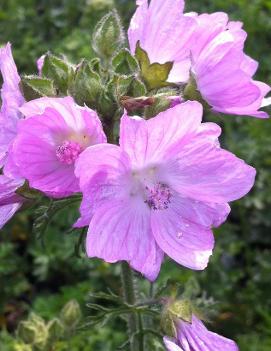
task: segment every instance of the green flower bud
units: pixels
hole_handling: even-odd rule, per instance
[[[80,306],[76,300],[72,300],[68,302],[63,308],[60,315],[61,321],[63,322],[64,326],[70,329],[74,329],[79,322],[82,316]]]
[[[19,325],[17,333],[18,333],[18,337],[22,339],[24,343],[33,345],[38,348],[42,348],[46,345],[48,337],[48,332],[47,327],[43,319],[37,315],[33,313],[32,313],[27,321],[22,321]]]
[[[100,57],[106,60],[110,60],[113,56],[115,52],[119,50],[125,43],[125,37],[120,18],[115,10],[104,16],[96,26],[94,30],[93,39],[93,48]]]
[[[51,340],[57,340],[61,339],[64,335],[64,326],[62,322],[57,318],[54,318],[49,322],[47,326],[48,330],[49,338]]]
[[[36,335],[35,329],[32,323],[28,321],[21,321],[18,326],[17,333],[18,336],[24,343],[29,344],[33,344],[35,339],[35,335]]]

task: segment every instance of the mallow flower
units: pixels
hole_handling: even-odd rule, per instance
[[[12,148],[12,157],[14,166],[19,169],[22,177],[28,180],[31,187],[39,190],[53,197],[65,197],[77,192],[79,192],[79,183],[74,174],[74,164],[81,152],[89,146],[98,143],[106,142],[106,138],[100,121],[96,112],[86,107],[82,107],[76,104],[72,97],[56,98],[49,98],[45,97],[31,101],[22,106],[21,110],[26,118],[20,121],[18,128],[18,133]]]
[[[0,175],[0,230],[8,222],[15,213],[22,205],[24,201],[23,198],[16,194],[16,190],[24,184],[22,180],[11,179],[3,175]]]
[[[260,110],[264,96],[270,91],[270,87],[262,82],[256,81],[252,79],[258,67],[258,63],[243,53],[246,34],[242,27],[242,23],[229,21],[227,14],[220,12],[211,14],[183,13],[184,7],[184,0],[173,1],[169,0],[152,0],[148,6],[148,0],[137,0],[138,7],[132,19],[128,33],[131,52],[135,51],[137,41],[147,53],[151,62],[164,63],[168,61],[173,61],[173,67],[167,81],[187,84],[184,94],[184,98],[202,101],[215,111],[228,114],[245,115],[261,118],[269,117],[266,113]]]
[[[120,146],[105,144],[96,145],[83,151],[76,162],[75,173],[79,179],[83,198],[81,206],[81,217],[75,225],[80,226],[89,226],[86,244],[87,256],[101,258],[108,262],[128,261],[133,268],[152,280],[156,278],[159,272],[164,253],[183,266],[200,271],[206,267],[214,245],[213,228],[224,222],[230,210],[228,202],[238,199],[246,194],[254,184],[255,170],[231,153],[220,148],[218,138],[222,130],[214,123],[202,123],[202,106],[197,102],[189,101],[162,112],[150,120],[125,115],[121,118],[120,129]]]
[[[238,347],[235,342],[231,340],[208,330],[204,325],[200,319],[198,319],[193,313],[191,322],[188,322],[181,319],[178,319],[175,323],[177,334],[176,338],[164,337],[164,343],[166,347],[167,351],[216,351],[220,350],[227,351],[238,351]]]
[[[12,55],[10,43],[7,43],[4,47],[0,48],[0,68],[3,80],[3,83],[1,91],[1,99],[2,103],[0,113],[0,167],[3,167],[6,163],[9,150],[14,139],[16,135],[17,129],[17,125],[18,121],[22,116],[18,108],[24,103],[24,99],[19,88],[20,80],[14,60]]]

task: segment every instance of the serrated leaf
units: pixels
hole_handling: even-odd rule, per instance
[[[44,59],[44,63],[42,69],[42,76],[53,80],[55,85],[60,92],[64,94],[67,94],[67,90],[72,80],[74,75],[74,71],[72,65],[67,62],[66,61],[55,56],[50,54],[47,54]]]
[[[167,81],[168,77],[171,70],[173,66],[173,62],[167,62],[163,64],[157,63],[152,63],[151,65],[148,55],[146,51],[141,48],[139,42],[138,42],[136,47],[136,51],[135,55],[139,63],[141,71],[141,75],[145,83],[150,90],[164,87],[173,85]]]
[[[39,77],[40,76],[36,76],[32,75],[34,76],[26,76],[22,77],[21,82],[21,86],[23,94],[26,100],[28,101],[44,96],[56,96],[57,94],[53,81],[51,79]]]

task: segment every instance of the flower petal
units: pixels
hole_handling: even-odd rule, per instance
[[[163,341],[168,351],[183,351],[183,349],[179,347],[173,338],[165,337],[164,336]]]
[[[203,270],[207,265],[214,246],[214,240],[212,231],[208,228],[192,222],[186,219],[182,215],[182,206],[179,206],[179,199],[174,196],[168,209],[161,211],[153,211],[151,215],[151,225],[153,233],[157,243],[166,254],[178,263],[186,267],[197,270]]]
[[[163,258],[163,253],[156,244],[151,232],[149,213],[145,211],[139,206],[135,208],[131,208],[130,202],[122,201],[112,201],[108,202],[96,210],[89,227],[86,246],[87,246],[87,253],[89,257],[98,257],[112,263],[123,260],[128,261],[133,268],[140,272],[150,280],[155,280],[160,270],[160,266]]]
[[[3,84],[1,92],[1,98],[2,102],[1,111],[1,115],[5,118],[13,118],[18,119],[19,117],[18,108],[23,104],[24,100],[19,87],[20,80],[14,60],[12,55],[11,48],[11,44],[9,42],[5,47],[0,48],[0,69],[2,74],[3,80]]]
[[[185,336],[192,350],[197,351],[215,351],[219,350],[228,351],[238,351],[238,348],[235,342],[231,340],[217,334],[209,331],[204,325],[197,317],[193,316],[192,323],[180,322],[178,329],[177,327],[178,333],[178,338]]]
[[[249,192],[254,183],[256,172],[254,168],[248,165],[242,160],[238,158],[233,154],[220,148],[218,143],[208,137],[202,137],[200,139],[196,133],[184,147],[179,150],[178,158],[176,162],[168,163],[167,167],[173,181],[172,185],[183,197],[187,197],[192,199],[209,203],[226,203],[240,198]],[[208,135],[207,128],[205,131]]]
[[[161,161],[165,155],[167,150],[175,143],[182,144],[189,135],[194,133],[200,125],[202,117],[202,106],[197,102],[188,101],[188,102],[178,105],[159,114],[154,118],[146,121],[138,117],[132,118],[124,114],[121,120],[120,131],[120,146],[129,156],[133,164],[137,167],[141,167],[146,163]]]

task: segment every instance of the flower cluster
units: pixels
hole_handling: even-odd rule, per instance
[[[217,124],[203,121],[204,109],[227,114],[246,115],[261,118],[269,117],[260,108],[269,104],[271,100],[263,98],[271,90],[269,86],[252,78],[259,64],[244,53],[245,32],[240,22],[231,22],[225,13],[204,14],[184,13],[184,0],[138,0],[136,12],[132,18],[128,34],[131,56],[141,70],[134,76],[134,81],[140,77],[147,88],[147,97],[136,96],[129,98],[137,108],[153,104],[153,97],[161,87],[169,87],[175,94],[165,95],[170,104],[158,111],[154,117],[149,119],[140,110],[137,117],[124,110],[116,118],[116,112],[110,116],[110,108],[117,103],[113,101],[103,116],[104,109],[108,99],[102,101],[103,93],[95,95],[94,101],[101,101],[101,105],[93,109],[88,95],[86,99],[74,89],[66,89],[68,83],[61,81],[60,90],[53,90],[30,98],[22,89],[22,82],[12,57],[10,43],[0,50],[0,67],[3,78],[1,94],[2,104],[0,116],[0,159],[2,171],[0,178],[0,224],[1,228],[28,200],[22,194],[22,187],[27,186],[53,199],[65,198],[77,193],[82,193],[80,216],[74,227],[88,227],[86,247],[88,257],[97,257],[109,262],[127,261],[129,265],[153,282],[157,277],[165,254],[181,265],[198,271],[206,268],[214,247],[214,239],[212,228],[217,227],[225,221],[230,211],[229,202],[236,200],[248,193],[254,183],[256,170],[219,145],[221,130]],[[168,350],[237,350],[234,343],[206,330],[197,317],[193,316],[190,323],[181,320],[177,322],[177,334],[172,338],[165,337],[165,344]],[[74,75],[84,69],[82,76],[87,72],[96,90],[100,78],[97,72],[92,72],[90,66],[83,64],[66,69]],[[45,55],[38,60],[38,76],[35,80],[41,79],[50,59]],[[159,87],[155,80],[156,72],[159,77]],[[119,100],[118,111],[124,106]],[[112,78],[111,85],[118,81]]]

